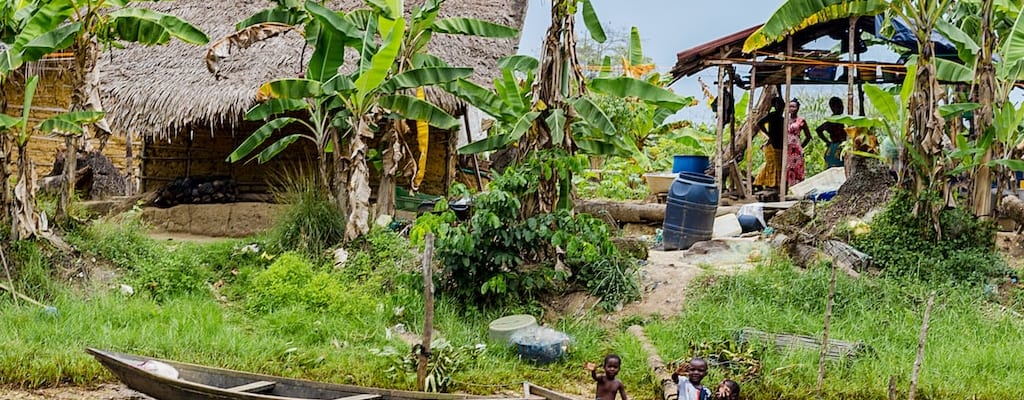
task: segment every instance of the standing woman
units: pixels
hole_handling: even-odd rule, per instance
[[[781,174],[781,166],[784,135],[783,127],[784,123],[784,113],[785,102],[783,98],[779,97],[775,97],[771,99],[772,110],[767,115],[759,120],[756,125],[758,130],[766,135],[768,139],[763,148],[765,155],[765,164],[759,172],[754,182],[755,186],[766,188],[778,188]]]
[[[803,155],[803,147],[807,145],[811,139],[811,134],[808,126],[805,120],[798,115],[800,107],[800,103],[798,99],[794,98],[790,102],[788,107],[790,124],[787,128],[787,135],[788,144],[786,180],[788,186],[801,182],[805,179],[805,163]],[[802,130],[804,137],[802,140],[800,134]]]

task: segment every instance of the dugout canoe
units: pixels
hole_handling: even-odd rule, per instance
[[[199,365],[88,348],[86,351],[130,388],[159,400],[575,400],[570,397],[524,382],[523,397],[490,397],[470,395],[419,392],[327,383],[257,374],[203,366]]]

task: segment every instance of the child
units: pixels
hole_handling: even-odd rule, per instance
[[[719,385],[715,396],[716,400],[739,400],[740,388],[738,383],[732,380],[727,379],[722,381]]]
[[[608,354],[605,358],[602,366],[604,370],[604,374],[599,376],[596,372],[596,365],[590,362],[584,363],[584,368],[591,372],[591,376],[596,382],[596,400],[615,400],[618,393],[622,400],[628,400],[623,383],[616,378],[621,366],[621,360],[619,356],[612,354]]]
[[[702,358],[693,358],[689,363],[681,365],[672,375],[672,380],[678,384],[678,400],[712,400],[712,392],[701,384],[702,379],[707,375],[707,363]],[[688,379],[682,381],[679,379],[681,375],[686,375]]]

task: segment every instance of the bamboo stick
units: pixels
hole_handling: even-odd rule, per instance
[[[0,245],[0,262],[2,262],[3,267],[11,289],[10,292],[12,296],[14,304],[17,305],[18,303],[18,297],[14,290],[13,290],[15,286],[13,281],[7,261],[4,252],[3,247],[4,246]]]
[[[833,261],[831,272],[824,319],[824,325],[818,371],[817,384],[817,398],[822,399],[823,380],[825,373],[825,366],[826,356],[828,352],[828,345],[830,326],[835,290],[837,263]]]
[[[923,318],[922,326],[918,345],[916,358],[913,366],[908,397],[908,400],[914,400],[920,371],[923,363],[923,354],[928,332],[930,314],[933,306],[935,295],[934,290],[929,296]]]
[[[723,180],[723,173],[722,168],[723,164],[722,155],[723,157],[724,113],[724,86],[725,66],[718,66],[718,90],[716,136],[716,159],[715,172],[716,186],[720,195],[724,190]]]
[[[788,148],[789,134],[788,132],[791,121],[788,106],[791,99],[792,73],[792,65],[786,65],[786,83],[783,112],[784,119],[782,149],[782,159],[779,184],[778,186],[779,190],[778,201],[785,201],[787,190]],[[793,40],[790,34],[787,38],[787,49],[786,54],[787,60],[793,56]]]
[[[425,315],[422,347],[418,356],[417,379],[417,389],[421,391],[425,390],[425,381],[429,359],[432,332],[433,330],[434,308],[434,303],[432,273],[432,260],[434,249],[434,235],[428,233],[425,238],[426,243],[422,263],[424,282],[425,310]]]

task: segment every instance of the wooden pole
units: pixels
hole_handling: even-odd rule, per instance
[[[723,146],[724,124],[724,103],[726,99],[724,97],[724,90],[725,66],[718,66],[718,89],[716,139],[716,149],[717,155],[716,159],[715,172],[716,185],[720,195],[723,191],[724,186],[722,181],[723,173],[722,169],[723,163]]]
[[[730,151],[732,154],[736,154],[736,123],[735,112],[732,113],[734,114],[729,116],[730,124]],[[728,70],[729,76],[728,83],[729,81],[729,89],[728,93],[730,94],[729,99],[731,101],[735,101],[735,93],[736,86],[733,77],[736,73],[731,65]],[[730,104],[730,108],[734,110],[734,104]],[[740,182],[734,182],[734,185],[739,186]]]
[[[908,400],[914,400],[919,375],[923,362],[923,353],[927,337],[927,333],[929,326],[929,320],[935,297],[935,292],[933,291],[929,296],[923,318],[922,326],[918,345],[916,358],[913,366],[908,397]]]
[[[7,263],[3,248],[3,245],[0,245],[0,262],[2,262],[4,270],[10,286],[10,292],[12,296],[14,305],[18,305],[18,297],[14,290],[15,286],[11,275],[9,267]]]
[[[791,35],[787,37],[787,46],[786,55],[787,59],[786,72],[786,84],[784,102],[784,108],[782,111],[784,115],[783,138],[782,159],[779,184],[779,201],[785,201],[787,190],[788,147],[789,136],[790,114],[788,111],[788,106],[791,99],[792,73],[792,66],[789,62],[793,54],[793,40]]]
[[[819,363],[817,383],[817,399],[823,398],[822,390],[823,388],[823,381],[825,374],[825,364],[828,346],[830,326],[830,321],[832,313],[832,308],[834,300],[836,279],[837,262],[833,261],[832,266],[826,305],[824,320],[824,325],[821,348],[819,359]]]
[[[753,138],[757,133],[756,121],[751,120],[757,117],[754,114],[756,99],[756,67],[751,66],[750,88],[749,93],[747,118],[749,122],[746,125],[751,127],[754,132],[746,137],[746,156],[745,158],[747,166],[746,177],[745,197],[751,197],[753,193],[753,178],[752,174],[753,154],[752,142]]]
[[[417,380],[417,390],[423,391],[425,388],[425,380],[428,366],[433,327],[434,311],[434,291],[432,277],[432,260],[434,249],[434,238],[433,234],[428,233],[425,238],[425,249],[422,263],[424,282],[425,314],[422,346],[418,355]]]
[[[854,80],[856,74],[854,64],[855,56],[856,24],[858,16],[852,16],[849,20],[848,41],[848,51],[849,63],[846,68],[848,85],[847,107],[848,113],[853,113],[854,107]]]

